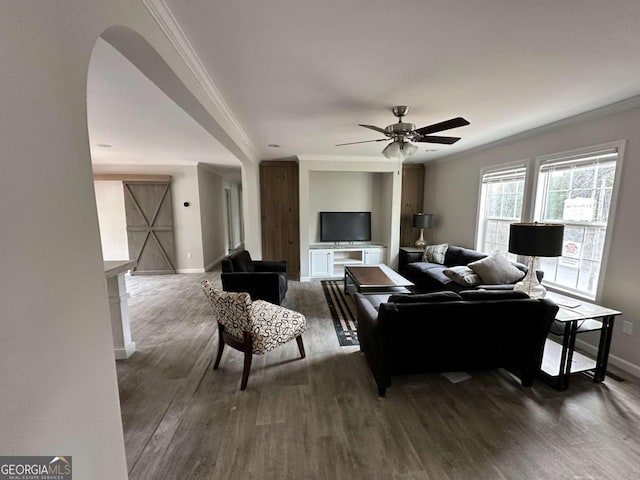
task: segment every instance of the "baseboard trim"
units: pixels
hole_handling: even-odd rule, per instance
[[[124,360],[129,358],[136,350],[136,346],[135,342],[131,342],[123,348],[114,348],[114,355],[116,360]]]
[[[609,357],[608,363],[630,374],[637,378],[640,378],[640,366],[636,365],[621,358],[615,355],[610,354]],[[584,341],[585,340],[576,339],[576,345],[585,351],[591,354],[595,357],[597,353],[597,347],[594,346]]]
[[[177,269],[176,272],[177,273],[181,274],[186,273],[205,273],[205,269],[203,268],[196,268],[194,269]]]

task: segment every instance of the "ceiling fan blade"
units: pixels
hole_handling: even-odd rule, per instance
[[[365,141],[351,142],[339,144],[334,145],[336,146],[340,146],[356,144],[373,142],[388,141],[391,139],[385,138],[383,139],[371,140]]]
[[[452,119],[420,128],[416,129],[415,132],[420,134],[425,135],[463,126],[471,124],[467,120],[461,117],[457,117]]]
[[[371,129],[384,134],[387,135],[388,132],[385,129],[375,126],[372,125],[358,124],[359,126]]]
[[[452,144],[462,139],[459,137],[434,136],[422,136],[420,137],[416,137],[411,141],[418,142],[432,143],[445,144]]]

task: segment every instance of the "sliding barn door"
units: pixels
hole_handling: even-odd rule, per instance
[[[137,261],[137,266],[132,270],[131,274],[160,274],[175,273],[175,255],[170,182],[159,183],[143,182],[123,182],[129,251],[130,258]]]

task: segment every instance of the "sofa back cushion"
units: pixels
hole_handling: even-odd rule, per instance
[[[237,272],[253,272],[255,269],[249,252],[245,250],[241,250],[233,253],[224,258],[221,263],[222,272],[226,273]]]
[[[494,300],[524,299],[529,298],[527,294],[521,291],[509,290],[488,290],[478,289],[476,290],[465,290],[458,292],[459,295],[462,299],[471,301]]]
[[[462,297],[456,293],[451,291],[444,291],[440,292],[435,292],[423,294],[399,294],[391,295],[386,302],[401,303],[413,303],[436,302],[444,302],[462,300]]]
[[[446,266],[467,265],[472,262],[486,257],[488,254],[469,249],[453,245],[449,245],[445,256],[444,263]]]

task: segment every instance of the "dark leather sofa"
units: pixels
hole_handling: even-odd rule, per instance
[[[370,300],[377,297],[356,293],[358,335],[361,348],[376,382],[380,396],[384,396],[393,375],[400,375],[454,371],[467,371],[505,368],[518,372],[523,386],[531,386],[541,366],[545,340],[559,307],[549,299],[531,299],[523,292],[470,290],[461,292],[441,292],[419,295],[393,295],[379,305],[377,310]]]
[[[248,292],[252,300],[264,300],[277,305],[281,305],[285,298],[288,287],[287,262],[283,260],[252,260],[248,251],[242,250],[231,253],[221,261],[221,280],[224,291],[239,292]]]
[[[478,289],[511,290],[515,284],[484,285],[482,284],[474,287],[464,286],[453,281],[442,272],[447,268],[457,266],[465,266],[472,262],[485,258],[488,254],[459,246],[449,245],[445,254],[444,264],[426,262],[422,261],[423,252],[404,252],[401,257],[399,265],[399,273],[415,284],[414,293],[426,293],[440,291],[461,291],[473,288]],[[510,262],[517,268],[526,274],[528,267],[520,262]],[[543,278],[544,272],[537,269],[536,274],[540,282]]]

